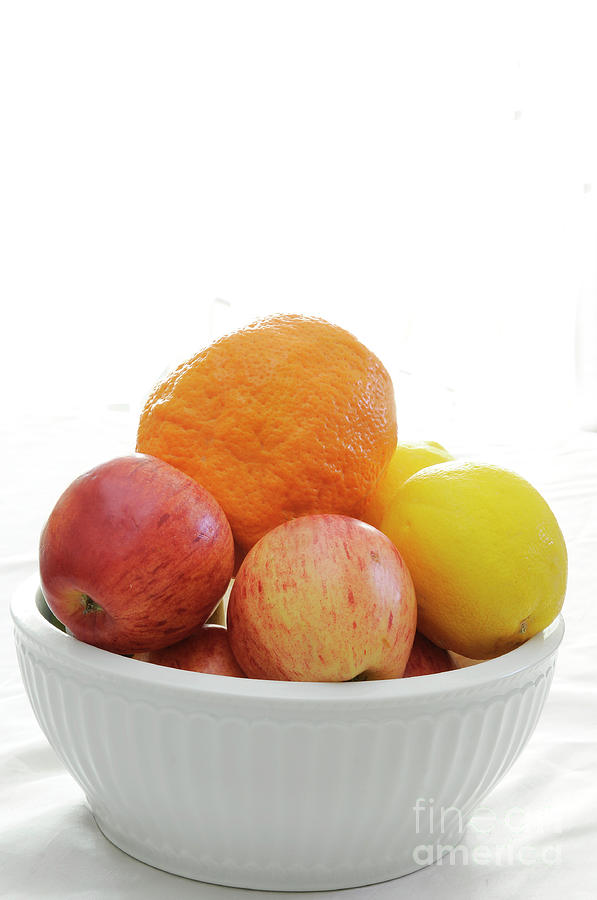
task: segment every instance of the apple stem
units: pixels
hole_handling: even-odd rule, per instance
[[[89,613],[94,613],[102,610],[102,607],[93,600],[90,596],[86,594],[82,594],[81,600],[83,607],[84,614],[86,615]]]

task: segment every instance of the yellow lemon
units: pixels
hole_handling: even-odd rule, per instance
[[[519,475],[496,466],[455,461],[434,465],[413,475],[398,489],[381,523],[381,529],[395,544],[410,570],[418,598],[418,629],[436,645],[473,659],[487,659],[511,650],[550,624],[562,608],[567,583],[567,554],[564,539],[553,512],[538,491]]]
[[[379,480],[374,491],[368,501],[363,518],[368,523],[379,528],[385,512],[398,489],[409,477],[423,468],[453,459],[452,455],[440,444],[435,442],[428,442],[410,443],[402,442],[397,444],[395,451],[384,473]]]

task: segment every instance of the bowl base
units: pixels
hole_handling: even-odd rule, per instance
[[[374,871],[370,869],[348,873],[331,871],[316,877],[306,869],[299,874],[287,872],[276,873],[269,869],[260,869],[257,864],[232,870],[224,864],[195,862],[155,848],[143,843],[130,834],[124,834],[115,828],[102,817],[91,810],[94,819],[100,831],[107,840],[123,852],[140,862],[174,875],[209,884],[243,889],[285,892],[327,891],[357,888],[398,879],[434,864],[443,856],[459,844],[464,832],[443,836],[440,851],[420,865],[411,858],[410,863],[397,869],[387,866]]]

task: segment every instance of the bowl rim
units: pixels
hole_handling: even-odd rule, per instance
[[[435,674],[398,679],[333,683],[325,682],[291,682],[244,678],[193,672],[166,667],[122,656],[82,642],[50,623],[38,609],[36,601],[37,591],[41,589],[38,575],[32,575],[18,586],[10,600],[10,610],[16,632],[20,632],[58,657],[62,657],[73,667],[121,680],[205,695],[233,697],[239,700],[283,700],[291,704],[309,702],[339,704],[366,701],[397,701],[431,697],[438,694],[458,693],[509,678],[540,663],[556,652],[562,640],[565,628],[562,613],[558,615],[551,624],[518,647],[498,657],[466,667]]]

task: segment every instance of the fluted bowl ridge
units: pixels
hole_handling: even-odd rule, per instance
[[[130,659],[87,645],[58,629],[43,616],[37,577],[21,585],[11,603],[18,659],[25,687],[36,717],[50,744],[83,790],[99,827],[112,842],[140,860],[177,874],[209,882],[257,889],[312,890],[352,887],[396,877],[421,867],[420,846],[433,848],[432,857],[459,840],[468,818],[517,758],[532,733],[546,699],[564,626],[562,617],[515,650],[493,660],[436,675],[372,682],[302,683],[244,679],[175,670]],[[429,799],[448,812],[440,833],[420,812]]]

